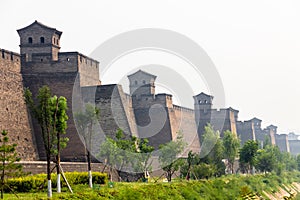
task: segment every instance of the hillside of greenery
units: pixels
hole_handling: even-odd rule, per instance
[[[223,200],[260,198],[263,199],[269,199],[270,197],[274,197],[274,199],[293,199],[289,196],[295,197],[297,187],[291,184],[295,182],[300,182],[300,173],[295,171],[296,172],[285,172],[280,177],[275,174],[253,175],[230,175],[217,178],[211,178],[207,180],[198,180],[188,181],[180,179],[174,179],[172,183],[162,182],[155,183],[150,181],[149,183],[136,182],[134,183],[123,183],[125,182],[114,183],[108,182],[104,184],[95,184],[93,189],[90,189],[87,184],[75,184],[74,181],[72,187],[75,194],[68,192],[66,187],[63,187],[63,193],[59,194],[54,192],[53,199],[134,199],[136,200],[141,199],[148,200],[174,199],[178,200],[183,199],[218,199]],[[40,189],[36,188],[26,193],[18,193],[19,198],[24,199],[47,199],[46,193],[46,189]],[[14,194],[5,194],[4,198],[11,199],[18,199]]]

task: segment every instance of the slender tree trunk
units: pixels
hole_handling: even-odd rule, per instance
[[[48,198],[51,198],[52,196],[52,192],[51,177],[51,171],[50,167],[51,169],[50,162],[50,158],[51,160],[50,153],[50,149],[48,153],[47,151],[47,187],[48,185],[47,194]]]
[[[189,180],[190,179],[190,175],[191,165],[189,163],[188,168],[186,178],[186,180]]]
[[[57,161],[56,165],[57,171],[57,193],[61,193],[61,184],[60,175],[61,177],[60,172],[60,134],[58,131],[57,136],[57,159],[56,157]]]
[[[5,171],[5,161],[6,157],[5,152],[4,150],[3,157],[2,165],[3,167],[1,177],[1,199],[3,199],[4,189],[4,185]],[[4,143],[4,149],[5,147],[5,141]]]
[[[229,163],[231,174],[234,174],[233,163],[231,162]]]
[[[113,181],[112,172],[112,167],[109,167],[109,171],[110,181],[111,183]]]
[[[54,122],[53,127],[54,133],[57,132],[56,134],[57,138],[57,150],[56,161],[57,177],[57,193],[61,193],[61,189],[60,172],[60,132],[56,130],[57,113],[58,110],[59,98],[57,98],[56,103],[56,107],[54,115]]]
[[[167,174],[167,178],[168,182],[172,182],[171,181],[172,177],[171,179],[172,175],[171,171],[168,171]]]
[[[90,152],[87,148],[87,154],[88,168],[88,173],[89,183],[89,187],[92,188],[93,187],[92,178],[91,163],[91,157]]]

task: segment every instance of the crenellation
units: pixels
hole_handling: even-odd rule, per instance
[[[184,112],[190,113],[194,113],[195,112],[194,109],[191,109],[189,108],[176,105],[173,104],[173,106],[174,110],[178,110]]]
[[[20,55],[14,52],[9,51],[4,49],[0,49],[1,50],[1,54],[0,58],[1,64],[0,62],[1,67],[0,69],[7,68],[7,70],[16,72],[20,72]]]

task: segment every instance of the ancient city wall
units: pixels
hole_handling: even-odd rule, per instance
[[[1,49],[0,50],[1,53],[0,58],[0,105],[1,103],[0,110],[0,131],[4,130],[8,131],[10,137],[10,141],[17,144],[17,151],[20,156],[22,160],[36,160],[37,155],[34,143],[34,139],[32,136],[32,131],[30,127],[30,120],[28,116],[27,110],[23,96],[23,88],[22,77],[20,73],[20,57],[18,54]]]
[[[95,103],[100,110],[100,126],[101,130],[100,131],[102,135],[106,135],[114,138],[116,132],[120,127],[126,135],[133,135],[131,126],[135,124],[131,121],[133,117],[130,112],[127,104],[126,106],[126,97],[123,92],[121,86],[114,84],[110,85],[95,86],[85,87],[81,87],[83,101],[86,102]]]
[[[289,140],[290,153],[293,155],[297,155],[300,154],[300,147],[299,149],[300,145],[300,140]]]
[[[62,160],[71,161],[85,161],[85,154],[84,147],[78,135],[74,122],[72,110],[72,94],[74,85],[76,78],[77,72],[69,73],[47,73],[27,74],[23,74],[24,85],[30,89],[34,97],[38,94],[38,90],[46,84],[51,90],[53,95],[66,97],[68,106],[68,110],[67,113],[69,118],[67,125],[67,133],[65,136],[69,138],[69,142],[65,150],[64,148],[61,153]],[[44,149],[43,140],[41,134],[40,127],[36,119],[32,118],[32,123],[34,131],[40,160],[45,160],[46,156]]]
[[[247,121],[243,122],[239,121],[237,123],[237,130],[238,136],[239,136],[241,141],[241,145],[242,145],[248,140],[256,140],[254,129],[254,126],[252,122],[251,121]]]
[[[25,62],[22,57],[22,74],[25,86],[31,90],[35,97],[38,93],[39,88],[45,85],[49,86],[53,94],[59,96],[63,96],[67,98],[69,108],[67,113],[69,117],[66,137],[70,138],[66,149],[63,150],[61,154],[62,160],[71,161],[81,161],[85,160],[85,152],[83,144],[77,132],[74,122],[72,110],[73,92],[74,88],[80,91],[80,86],[89,85],[100,85],[99,76],[98,62],[91,59],[77,52],[65,52],[59,54],[58,60],[54,61],[46,61],[43,53],[38,57],[34,53],[32,56],[32,61]],[[33,126],[36,137],[36,142],[40,159],[44,160],[46,155],[45,154],[42,137],[40,131],[40,126],[34,118],[33,120]]]
[[[286,134],[276,134],[275,137],[276,144],[282,152],[290,152],[290,149],[288,137]]]
[[[173,108],[169,109],[170,120],[171,128],[173,139],[175,139],[178,132],[182,132],[183,136],[184,139],[187,144],[186,152],[184,152],[185,157],[190,150],[194,152],[199,152],[200,146],[199,138],[197,133],[197,129],[195,121],[195,114],[193,109],[191,109],[175,105],[173,105]]]

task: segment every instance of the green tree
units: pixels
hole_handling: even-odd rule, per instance
[[[194,153],[191,151],[189,151],[188,156],[186,160],[187,164],[186,176],[186,180],[189,180],[191,176],[191,171],[193,166],[197,164],[199,162],[199,158],[198,160],[199,156],[195,153]]]
[[[194,153],[191,151],[189,151],[188,156],[185,160],[184,164],[180,168],[180,173],[181,177],[186,179],[187,180],[193,179],[197,179],[199,178],[195,176],[194,172],[194,168],[197,167],[198,164],[199,166],[200,160],[199,154],[195,153]]]
[[[203,134],[203,140],[200,152],[200,162],[205,163],[209,165],[212,165],[211,169],[216,169],[214,175],[216,176],[220,176],[224,174],[225,174],[225,165],[222,160],[223,158],[224,148],[223,143],[220,137],[220,135],[218,131],[214,131],[212,126],[209,124],[205,127],[205,131]]]
[[[117,164],[117,163],[121,162],[120,160],[120,156],[117,154],[118,150],[118,148],[115,142],[112,138],[108,137],[106,137],[105,141],[101,143],[100,147],[100,151],[98,157],[99,157],[103,160],[104,160],[105,165],[105,169],[108,165],[109,169],[109,178],[111,182],[112,180],[112,173],[113,169]]]
[[[58,98],[55,96],[51,97],[51,92],[48,86],[44,86],[39,89],[37,97],[37,101],[36,105],[33,100],[31,91],[27,88],[24,95],[25,97],[25,101],[29,108],[34,118],[36,118],[40,126],[44,147],[46,153],[47,165],[47,178],[48,188],[47,193],[48,197],[52,197],[51,171],[50,164],[52,155],[56,155],[59,161],[59,153],[61,148],[66,147],[67,138],[60,137],[60,134],[64,134],[67,127],[66,122],[68,118],[66,114],[67,107],[66,100],[63,96]]]
[[[146,178],[147,174],[148,173],[153,170],[152,169],[151,166],[152,162],[150,162],[151,155],[154,150],[154,147],[150,145],[148,139],[137,139],[137,152],[136,156],[138,163],[138,169],[135,171],[143,171],[144,178]]]
[[[282,152],[283,157],[283,161],[285,170],[290,171],[292,171],[297,169],[297,164],[296,157],[292,155],[288,152]]]
[[[259,149],[257,153],[257,161],[255,165],[256,168],[262,172],[264,172],[264,173],[273,171],[276,167],[278,161],[276,159],[276,147],[271,145],[267,145],[269,146],[265,146],[263,149]]]
[[[56,137],[54,141],[54,148],[52,149],[52,153],[57,156],[56,157],[56,161],[57,177],[57,192],[60,193],[61,191],[60,167],[60,155],[61,149],[65,148],[66,147],[69,140],[67,137],[62,137],[62,135],[66,134],[68,116],[67,115],[67,111],[68,107],[67,106],[67,102],[66,98],[61,96],[61,97],[54,96],[50,98],[50,100],[49,105],[50,103],[52,113],[51,113],[53,121],[53,131],[55,135],[56,133]]]
[[[100,151],[98,157],[105,161],[106,165],[110,165],[110,178],[112,178],[112,171],[114,168],[117,172],[120,179],[123,178],[121,174],[124,168],[128,168],[132,167],[132,165],[136,164],[136,162],[138,158],[136,158],[138,151],[138,142],[137,138],[132,136],[128,136],[126,137],[121,129],[118,129],[115,136],[115,139],[109,138],[111,137],[106,137],[105,141],[100,145]]]
[[[119,177],[122,178],[121,173],[122,172],[124,168],[129,168],[134,164],[136,159],[135,155],[137,152],[137,138],[133,136],[128,136],[126,137],[121,129],[118,129],[116,133],[116,138],[115,142],[117,147],[117,152],[119,157],[119,161],[122,161],[117,163],[116,167]]]
[[[224,150],[224,158],[227,159],[228,163],[228,168],[230,169],[230,173],[234,174],[234,163],[235,159],[238,155],[238,153],[240,146],[240,142],[237,136],[233,133],[229,131],[225,131],[224,134],[223,140]]]
[[[298,154],[296,158],[297,166],[298,171],[300,171],[300,154]]]
[[[89,103],[88,102],[85,106],[84,111],[75,113],[74,117],[75,119],[79,134],[83,137],[84,144],[85,146],[88,166],[89,186],[91,189],[92,187],[92,180],[91,161],[91,155],[90,151],[92,150],[92,138],[94,131],[95,124],[97,123],[100,117],[100,110],[96,107],[93,105]]]
[[[192,170],[191,171],[192,177],[197,180],[206,178],[206,179],[215,175],[217,171],[216,166],[214,165],[204,163],[200,163],[197,165],[193,166]]]
[[[186,144],[183,140],[182,134],[180,133],[179,132],[177,138],[175,141],[171,141],[165,144],[161,145],[160,144],[159,158],[160,166],[161,164],[163,170],[166,172],[166,175],[168,182],[171,182],[173,173],[179,169],[179,167],[183,165],[182,159],[178,159],[178,157],[183,151]]]
[[[15,163],[20,161],[20,159],[17,155],[16,150],[16,144],[9,144],[9,141],[8,132],[4,130],[1,133],[0,142],[1,146],[0,147],[0,158],[1,164],[0,162],[1,178],[1,199],[3,199],[4,189],[6,187],[7,187],[11,190],[6,183],[6,178],[9,177],[13,177],[18,176],[22,174],[22,165]]]
[[[258,147],[258,143],[257,142],[252,140],[248,140],[241,149],[240,152],[240,156],[239,154],[240,160],[240,167],[243,171],[254,173],[253,167],[254,167],[256,160]]]

